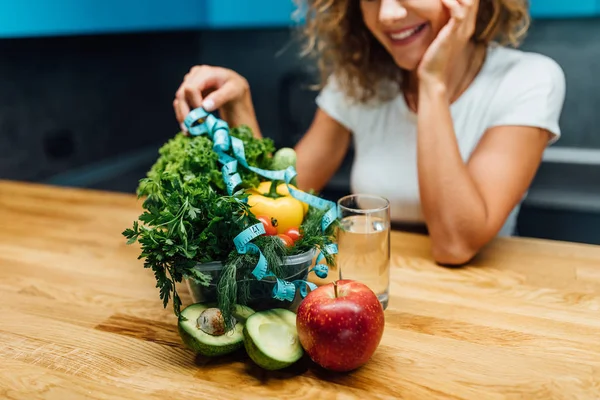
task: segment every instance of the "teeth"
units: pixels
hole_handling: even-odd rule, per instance
[[[411,36],[416,33],[419,29],[421,27],[416,27],[410,30],[406,31],[404,31],[399,33],[393,34],[390,35],[393,40],[402,40],[407,38]]]

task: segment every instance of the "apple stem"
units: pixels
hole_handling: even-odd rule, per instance
[[[334,290],[335,298],[338,298],[338,288],[337,281],[335,281],[333,282]]]

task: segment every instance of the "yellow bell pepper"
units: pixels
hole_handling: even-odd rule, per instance
[[[284,233],[291,228],[299,228],[303,221],[305,215],[308,210],[308,204],[300,201],[292,197],[289,193],[289,191],[284,183],[277,185],[276,192],[280,197],[274,198],[269,196],[271,185],[271,181],[264,181],[256,188],[249,190],[248,204],[252,213],[256,216],[267,216],[271,218],[276,225],[277,233]]]

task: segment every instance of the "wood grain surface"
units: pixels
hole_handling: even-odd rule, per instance
[[[386,312],[386,329],[380,346],[367,366],[348,374],[327,373],[305,359],[286,370],[268,373],[255,366],[243,352],[217,359],[197,357],[182,345],[171,309],[162,307],[151,271],[143,269],[137,246],[127,246],[121,233],[140,214],[140,204],[133,196],[5,182],[0,182],[0,399],[251,399],[255,398],[308,399],[452,398],[456,399],[600,399],[600,247],[519,238],[494,240],[469,267],[457,269],[440,268],[431,261],[427,237],[396,232],[392,234],[392,276],[390,304]],[[179,289],[185,304],[191,301],[183,284]]]

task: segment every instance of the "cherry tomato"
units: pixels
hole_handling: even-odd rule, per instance
[[[288,236],[295,242],[299,240],[302,236],[302,235],[299,229],[297,228],[290,228],[284,233]]]
[[[286,247],[292,247],[294,244],[294,242],[288,235],[284,234],[278,234],[277,236],[281,239]]]
[[[267,216],[258,216],[257,218],[263,225],[267,236],[273,236],[277,234],[277,228],[275,227],[271,218]]]

